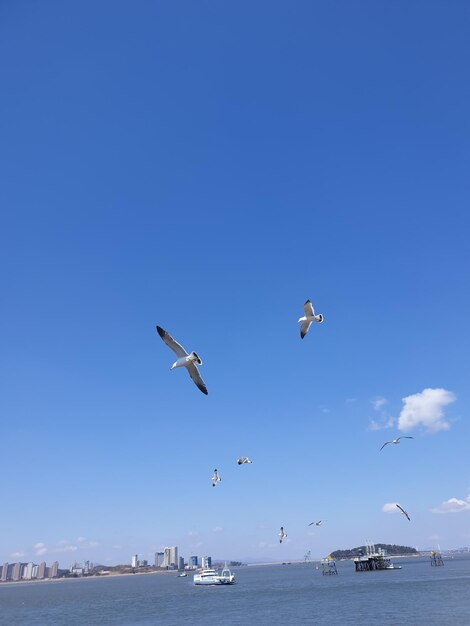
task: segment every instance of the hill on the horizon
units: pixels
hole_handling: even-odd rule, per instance
[[[403,555],[416,555],[420,553],[414,548],[407,546],[392,544],[387,544],[377,543],[373,545],[378,549],[384,549],[390,556]],[[349,549],[337,550],[331,553],[331,557],[336,559],[341,558],[352,558],[362,556],[366,554],[366,546],[360,546],[355,548]]]

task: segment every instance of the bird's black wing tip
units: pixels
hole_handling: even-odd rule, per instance
[[[163,338],[165,335],[165,331],[161,327],[157,325],[156,328],[157,331],[161,338]]]
[[[308,300],[305,302],[305,305],[311,303],[310,299],[306,299]]]

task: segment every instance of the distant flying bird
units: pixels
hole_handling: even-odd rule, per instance
[[[252,464],[252,462],[248,457],[244,456],[245,457],[240,457],[237,461],[238,465],[245,464]]]
[[[196,363],[201,365],[202,361],[194,351],[188,354],[182,346],[177,342],[163,329],[157,325],[156,330],[166,345],[175,352],[178,358],[169,370],[181,367],[185,367],[193,381],[202,392],[207,395],[208,393],[206,386],[199,373]]]
[[[212,486],[215,487],[221,480],[220,475],[219,477],[218,471],[216,468],[214,471],[214,474],[212,478]]]
[[[414,438],[410,436],[401,436],[393,440],[385,442],[380,449],[380,452],[386,445],[391,444],[399,444],[401,439],[405,438],[412,439]]]
[[[282,543],[285,538],[287,537],[287,533],[285,532],[283,527],[281,525],[280,531],[278,534],[280,543]]]
[[[313,525],[318,526],[322,525],[322,524],[324,520],[318,520],[320,521],[313,522],[309,524],[309,526]]]
[[[300,334],[302,339],[304,338],[313,322],[322,323],[324,319],[322,314],[316,315],[310,300],[307,300],[304,305],[305,316],[299,318],[298,323],[302,322],[300,330]]]
[[[411,521],[409,516],[407,512],[398,504],[396,504],[396,505],[401,512],[407,517],[408,521]]]

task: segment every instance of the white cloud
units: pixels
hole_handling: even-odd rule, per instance
[[[388,401],[386,398],[379,396],[375,396],[377,397],[370,401],[372,405],[374,410],[377,411],[381,409],[384,405],[388,403]]]
[[[470,510],[470,495],[464,500],[452,498],[440,504],[438,507],[431,509],[431,512],[438,514],[457,513]]]
[[[78,543],[80,548],[91,548],[99,546],[101,544],[97,541],[95,541],[89,540],[84,537],[81,536],[77,538],[76,542]],[[67,543],[69,542],[64,542]]]
[[[37,556],[43,555],[47,553],[48,551],[44,543],[43,542],[39,542],[34,545],[34,549],[36,553]]]
[[[380,421],[374,420],[372,417],[369,421],[368,430],[375,431],[391,428],[395,426],[396,422],[395,418],[391,417],[387,417]]]
[[[395,513],[399,512],[399,510],[395,503],[385,503],[382,508],[382,512],[387,513]]]
[[[88,540],[84,537],[79,537],[77,540],[78,546],[64,539],[59,541],[52,547],[47,547],[45,543],[39,542],[34,545],[34,549],[37,556],[40,556],[46,554],[58,553],[75,552],[80,549],[93,548],[101,544],[97,541],[92,541]]]
[[[217,526],[213,528],[213,532],[216,533],[222,532],[223,530],[223,528],[219,526]]]
[[[440,388],[426,388],[421,392],[406,397],[402,399],[404,405],[398,419],[398,429],[403,432],[408,432],[414,428],[422,425],[429,433],[435,433],[441,430],[448,430],[450,427],[449,423],[443,419],[443,407],[455,401],[455,395],[450,391]]]
[[[14,558],[19,558],[24,556],[24,552],[19,551],[12,553],[10,556]]]
[[[62,552],[74,552],[78,550],[78,547],[74,545],[70,544],[68,545],[63,545],[54,549],[51,550],[51,552],[59,553]]]

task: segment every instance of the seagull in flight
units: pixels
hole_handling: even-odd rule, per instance
[[[396,504],[396,505],[401,512],[405,515],[409,522],[410,521],[411,521],[409,516],[407,512],[398,504]]]
[[[310,300],[307,300],[304,305],[304,309],[305,315],[299,318],[298,323],[301,323],[300,331],[300,335],[303,340],[313,322],[322,323],[324,319],[322,314],[316,315],[314,309]]]
[[[318,526],[322,525],[322,524],[324,520],[318,520],[320,521],[312,522],[308,525],[310,526],[313,525]]]
[[[216,468],[214,471],[214,474],[212,478],[212,486],[215,487],[221,480],[220,475],[219,477],[218,471]]]
[[[172,366],[170,370],[180,367],[185,367],[197,387],[206,395],[208,394],[206,386],[199,373],[196,363],[201,365],[202,361],[194,351],[188,354],[182,346],[169,335],[169,333],[157,325],[156,330],[166,345],[175,352],[178,358]]]
[[[405,438],[409,439],[413,439],[413,437],[409,436],[401,436],[389,441],[385,442],[380,449],[380,452],[386,445],[391,444],[399,444],[401,439]]]
[[[245,464],[252,464],[252,462],[248,457],[244,456],[245,457],[240,457],[237,461],[238,465]]]
[[[280,543],[282,543],[285,538],[287,537],[287,533],[285,532],[283,527],[281,525],[280,531],[278,534]]]

